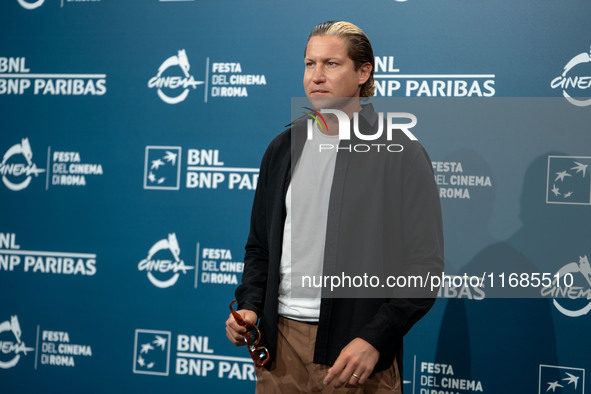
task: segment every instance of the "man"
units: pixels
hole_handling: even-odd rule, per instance
[[[306,139],[305,119],[294,122],[291,127],[272,141],[263,157],[253,208],[242,282],[236,291],[239,313],[248,324],[255,324],[260,317],[261,342],[269,349],[271,360],[265,367],[257,370],[257,392],[344,392],[356,387],[359,392],[402,392],[402,337],[431,307],[434,298],[330,298],[323,293],[298,289],[297,277],[303,273],[318,275],[335,272],[352,256],[359,261],[370,255],[385,265],[396,266],[398,272],[441,272],[443,265],[443,244],[440,205],[429,158],[420,144],[399,132],[388,142],[403,147],[402,151],[377,154],[369,158],[344,149],[318,153],[321,144],[339,146],[339,121],[337,117],[327,115],[325,127],[314,125],[313,138]],[[372,133],[382,124],[371,105],[362,106],[360,100],[373,96],[374,55],[368,37],[356,25],[341,21],[322,23],[314,28],[309,37],[305,55],[304,89],[315,110],[335,108],[358,122],[359,129]],[[231,315],[226,322],[226,335],[234,345],[243,345],[246,331]]]

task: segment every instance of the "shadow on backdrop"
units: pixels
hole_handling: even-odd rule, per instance
[[[453,364],[455,377],[481,381],[485,392],[497,393],[510,392],[520,393],[533,392],[539,381],[539,364],[558,365],[555,330],[552,315],[552,303],[550,299],[532,298],[486,298],[486,287],[481,296],[448,299],[442,322],[436,355],[436,362]],[[516,272],[556,272],[561,253],[572,245],[556,248],[556,244],[569,237],[569,242],[580,244],[581,239],[572,239],[576,232],[564,227],[564,223],[577,223],[578,209],[571,210],[546,203],[547,155],[542,155],[532,162],[525,173],[520,202],[520,215],[523,225],[516,233],[504,241],[494,241],[474,255],[458,273],[482,276],[483,272],[498,274]],[[474,196],[469,203],[458,206],[445,202],[444,209],[446,216],[451,210],[454,233],[446,233],[446,249],[464,248],[471,249],[473,245],[465,245],[464,242],[477,242],[493,238],[487,232],[495,194],[491,192],[483,196]],[[454,159],[473,161],[475,165],[490,169],[485,161],[475,153],[461,152],[453,155]],[[529,295],[540,297],[538,291]]]

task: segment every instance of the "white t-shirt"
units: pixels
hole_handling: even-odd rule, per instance
[[[306,141],[300,158],[293,172],[286,196],[286,211],[280,268],[279,302],[278,315],[297,320],[310,322],[319,321],[321,288],[302,288],[301,279],[302,275],[318,276],[322,275],[329,201],[339,140],[337,135],[329,136],[320,132],[315,125],[313,139]],[[334,149],[326,149],[326,145],[320,153],[321,144],[331,144]]]

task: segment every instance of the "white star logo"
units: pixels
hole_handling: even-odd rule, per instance
[[[140,353],[149,353],[147,352],[154,349],[154,348],[150,343],[146,343],[141,345],[141,349]]]
[[[161,350],[165,350],[165,348],[167,340],[163,337],[156,335],[155,337],[156,339],[152,342],[157,346],[159,346],[163,349]]]
[[[564,387],[557,382],[559,381],[554,381],[556,382],[547,382],[547,383],[549,386],[547,390],[548,392],[551,388],[554,393],[557,387]]]
[[[575,390],[576,390],[579,377],[571,374],[567,372],[565,372],[568,377],[566,378],[561,379],[567,381],[567,384],[569,384],[573,383],[574,385]]]
[[[570,168],[573,170],[576,170],[576,173],[582,172],[583,173],[583,177],[585,177],[587,167],[589,166],[578,162],[574,161],[575,167]]]
[[[175,165],[177,154],[169,151],[166,151],[166,155],[164,157],[165,160],[172,163],[172,165]]]
[[[555,182],[559,180],[562,182],[566,176],[570,177],[573,175],[569,174],[566,170],[564,171],[555,173],[557,174],[555,181]]]
[[[165,164],[164,163],[162,160],[158,159],[152,161],[151,169],[157,169],[161,166]]]

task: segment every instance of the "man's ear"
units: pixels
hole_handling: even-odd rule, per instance
[[[363,85],[369,78],[371,74],[372,68],[372,67],[371,63],[367,62],[360,66],[358,70],[359,76],[359,85]]]

